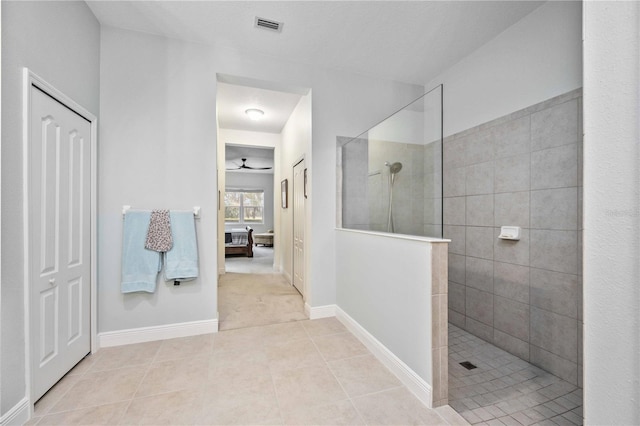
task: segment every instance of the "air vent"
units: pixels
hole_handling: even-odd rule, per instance
[[[269,30],[271,31],[280,32],[282,31],[283,23],[279,22],[258,17],[256,17],[255,22],[255,27]]]

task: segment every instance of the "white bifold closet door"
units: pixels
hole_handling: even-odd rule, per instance
[[[91,232],[91,125],[89,121],[35,87],[31,85],[30,144],[30,186],[29,209],[31,298],[31,320],[32,397],[35,402],[90,351],[90,328]]]

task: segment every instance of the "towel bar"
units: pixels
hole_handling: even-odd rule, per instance
[[[195,218],[198,219],[200,218],[200,214],[201,208],[200,206],[194,206],[193,209],[193,213]],[[127,211],[131,209],[131,206],[129,205],[123,205],[122,210],[122,212],[123,218]]]

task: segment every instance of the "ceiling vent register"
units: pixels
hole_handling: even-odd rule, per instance
[[[269,30],[271,31],[280,32],[282,31],[283,23],[258,17],[256,17],[255,22],[255,27]]]

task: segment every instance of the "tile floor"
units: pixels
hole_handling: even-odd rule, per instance
[[[464,420],[448,406],[433,410],[425,408],[335,317],[226,331],[205,335],[101,349],[81,362],[36,404],[34,417],[29,424],[262,424],[268,425],[295,424],[386,424],[390,425],[421,424],[429,425],[466,424]]]
[[[449,404],[472,424],[505,425],[566,425],[570,426],[583,424],[582,393],[581,389],[492,345],[449,323]],[[458,363],[468,361],[478,367],[469,371]]]

